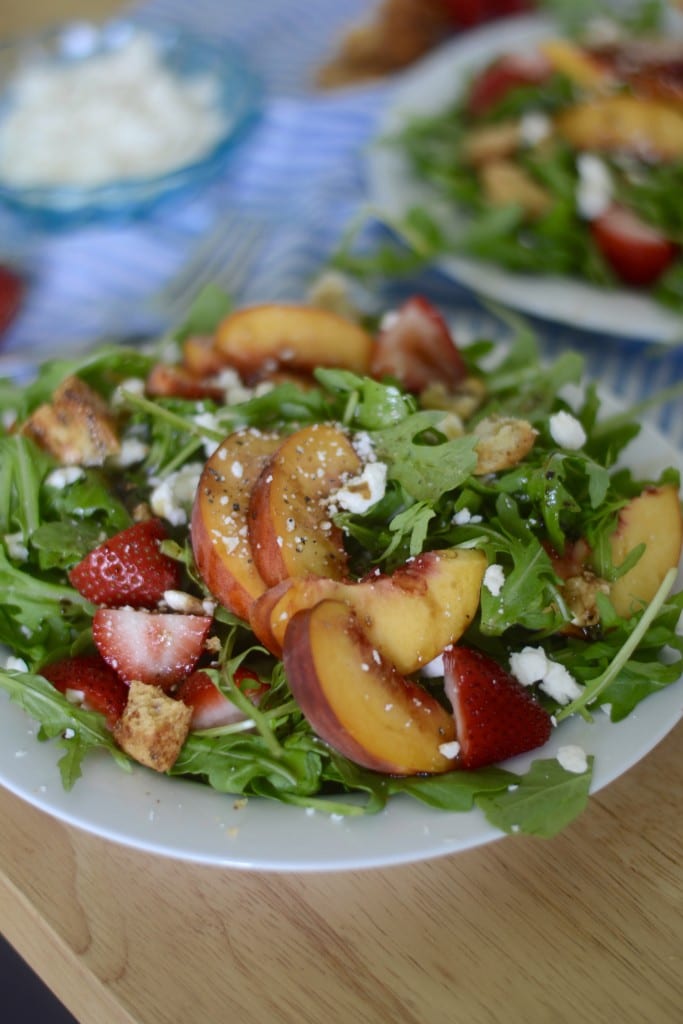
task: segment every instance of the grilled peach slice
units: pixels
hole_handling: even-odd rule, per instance
[[[457,641],[472,621],[478,607],[481,583],[486,566],[486,558],[482,551],[447,549],[425,553],[411,560],[392,574],[371,576],[357,583],[347,583],[324,578],[306,578],[290,579],[267,591],[252,607],[251,626],[263,643],[278,657],[281,653],[288,624],[296,613],[325,599],[343,601],[354,610],[363,629],[373,646],[403,674],[411,674],[441,653],[446,646]]]
[[[250,494],[259,474],[281,442],[280,437],[245,428],[230,435],[209,458],[202,473],[193,506],[191,521],[191,542],[197,568],[210,592],[226,607],[240,618],[247,619],[251,603],[267,588],[254,563],[248,533],[247,518]]]
[[[678,491],[670,485],[650,487],[634,498],[620,511],[616,528],[610,540],[613,565],[618,566],[633,549],[643,542],[647,546],[636,565],[610,585],[610,598],[620,616],[628,616],[634,608],[651,601],[669,569],[679,565],[683,543],[683,522]]]
[[[329,521],[325,501],[340,485],[344,478],[359,471],[361,463],[350,441],[341,429],[331,424],[320,423],[299,430],[284,440],[261,473],[253,489],[249,505],[249,537],[257,570],[267,585],[272,586],[289,577],[312,574],[340,579],[346,575],[347,562],[341,531]]]
[[[312,306],[274,303],[251,306],[232,313],[221,322],[215,335],[215,346],[226,363],[233,366],[246,376],[262,373],[264,368],[271,369],[278,367],[309,371],[319,366],[341,367],[363,374],[368,372],[373,341],[371,336],[360,326],[333,312]]]
[[[397,775],[444,772],[454,767],[455,761],[447,756],[442,747],[455,739],[455,719],[427,691],[402,676],[393,665],[380,655],[362,630],[355,612],[343,602],[325,599],[311,609],[300,611],[293,618],[286,633],[283,657],[286,675],[295,698],[315,732],[330,746],[357,764],[375,771]]]

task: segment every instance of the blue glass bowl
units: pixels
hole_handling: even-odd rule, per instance
[[[17,187],[0,180],[0,203],[42,228],[62,228],[97,220],[127,220],[144,215],[159,204],[181,193],[196,190],[217,176],[259,113],[262,95],[261,84],[240,52],[228,43],[201,38],[176,27],[153,28],[127,21],[116,20],[100,25],[78,22],[63,24],[36,36],[10,41],[0,46],[0,119],[6,115],[12,104],[12,80],[21,67],[34,63],[57,62],[73,64],[120,48],[137,32],[152,40],[163,65],[175,75],[189,79],[196,75],[210,76],[215,80],[219,110],[225,123],[222,135],[208,152],[192,162],[159,176],[120,179],[91,187],[64,184]]]

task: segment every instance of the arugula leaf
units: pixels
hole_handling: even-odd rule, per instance
[[[66,790],[70,790],[81,775],[83,760],[90,751],[97,748],[105,748],[120,767],[127,771],[131,771],[131,762],[116,744],[101,715],[75,707],[45,679],[40,675],[27,672],[5,669],[0,671],[0,687],[8,693],[9,698],[40,724],[39,738],[44,740],[61,737],[59,741],[64,753],[59,762],[62,784]]]
[[[477,458],[475,451],[477,438],[471,434],[448,441],[424,442],[424,435],[440,425],[445,415],[441,412],[423,411],[415,414],[392,426],[373,432],[372,437],[378,457],[388,462],[388,478],[398,481],[407,493],[416,500],[434,502],[443,494],[463,484],[476,466]]]
[[[516,783],[502,791],[477,795],[475,801],[490,823],[508,834],[532,835],[542,838],[551,838],[559,833],[584,810],[588,800],[592,776],[593,758],[591,757],[586,771],[580,774],[566,771],[555,758],[534,761],[526,774],[519,777]]]
[[[215,283],[211,282],[202,288],[194,299],[184,321],[174,333],[175,337],[179,342],[192,335],[201,335],[212,334],[221,320],[233,310],[233,299]]]
[[[391,793],[405,793],[433,807],[453,812],[468,812],[483,794],[505,792],[509,787],[517,782],[518,777],[509,771],[496,767],[492,767],[475,771],[454,771],[440,775],[391,779],[389,783]]]

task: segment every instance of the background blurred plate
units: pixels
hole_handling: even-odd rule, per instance
[[[454,206],[439,199],[431,187],[417,179],[408,162],[396,148],[382,144],[381,140],[399,130],[414,116],[436,113],[451,103],[463,89],[470,75],[499,53],[525,50],[558,31],[549,20],[538,17],[510,19],[468,34],[447,45],[406,75],[396,90],[380,122],[377,143],[369,149],[367,163],[370,196],[373,207],[390,221],[397,222],[414,206],[424,206],[442,223],[458,223]],[[673,342],[683,340],[683,319],[642,295],[623,289],[608,290],[591,286],[571,278],[543,277],[517,274],[500,269],[492,264],[449,255],[437,261],[438,268],[447,275],[481,295],[498,301],[524,312],[580,329],[597,331],[630,339]]]

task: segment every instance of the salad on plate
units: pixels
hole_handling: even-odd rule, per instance
[[[634,313],[642,334],[672,335],[683,308],[683,229],[678,198],[683,184],[683,106],[680,75],[683,41],[680,32],[630,35],[611,22],[592,22],[593,33],[571,38],[549,19],[531,17],[480,32],[440,53],[400,85],[390,105],[369,160],[371,188],[378,210],[423,259],[432,259],[466,283],[539,315],[585,319],[601,329],[630,331],[628,321]]]
[[[419,294],[372,323],[313,305],[273,303],[231,310],[225,297],[210,289],[200,297],[181,331],[144,350],[108,345],[71,360],[52,359],[25,384],[5,380],[0,390],[3,411],[0,574],[3,592],[0,640],[10,652],[0,673],[0,689],[39,723],[38,739],[59,745],[62,786],[71,790],[94,758],[111,757],[116,766],[194,780],[221,798],[274,801],[347,818],[379,812],[392,800],[409,798],[450,813],[479,808],[501,832],[552,836],[582,811],[590,790],[594,757],[574,742],[543,750],[570,718],[620,720],[680,678],[682,594],[673,592],[683,538],[678,471],[674,466],[644,480],[619,458],[639,430],[637,419],[621,410],[605,416],[596,387],[583,383],[581,358],[571,351],[547,366],[523,324],[505,348],[483,339],[460,347],[439,310]],[[533,758],[525,771],[512,771],[507,761],[523,753]]]

